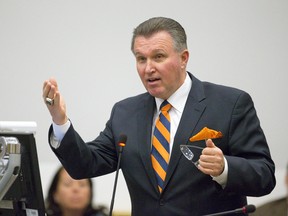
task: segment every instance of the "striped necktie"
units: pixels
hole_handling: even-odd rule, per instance
[[[170,144],[170,117],[168,112],[171,108],[172,107],[170,103],[166,100],[161,104],[160,109],[161,111],[155,125],[154,132],[152,140],[152,150],[151,155],[152,165],[155,171],[158,183],[158,187],[161,194],[163,187],[165,179],[169,161],[170,147],[169,142]]]

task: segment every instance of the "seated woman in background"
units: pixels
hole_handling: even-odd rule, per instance
[[[106,216],[108,211],[106,207],[93,208],[92,202],[93,198],[93,187],[92,180],[88,179],[76,180],[70,177],[69,175],[63,167],[60,167],[56,173],[53,179],[48,192],[48,196],[46,199],[46,212],[48,216]]]

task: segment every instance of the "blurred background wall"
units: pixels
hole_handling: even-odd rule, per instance
[[[114,103],[122,99],[145,91],[137,74],[134,58],[130,50],[130,43],[133,29],[141,22],[151,17],[158,16],[170,17],[180,22],[187,31],[190,57],[187,69],[200,79],[240,88],[250,93],[253,99],[270,147],[272,156],[276,164],[277,187],[270,195],[259,198],[249,197],[249,202],[257,205],[285,194],[284,185],[284,171],[288,160],[286,134],[288,117],[287,113],[288,51],[288,0],[209,0],[147,1],[127,0],[123,1],[99,0],[0,0],[0,121],[36,121],[38,125],[36,139],[44,194],[46,195],[51,178],[60,163],[49,148],[47,140],[47,131],[51,122],[50,116],[42,100],[42,85],[45,80],[53,76],[57,79],[62,93],[65,98],[69,117],[78,131],[86,141],[94,139],[104,127]],[[111,197],[115,173],[94,179],[95,183],[95,202],[109,206]],[[120,174],[115,202],[114,210],[126,211],[130,209],[130,201],[125,182]]]

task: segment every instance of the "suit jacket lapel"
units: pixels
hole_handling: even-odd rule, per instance
[[[180,150],[180,144],[186,144],[189,140],[190,136],[192,135],[193,131],[205,109],[206,105],[203,101],[205,98],[202,82],[197,79],[190,74],[189,74],[192,78],[193,84],[192,82],[192,87],[189,94],[180,122],[174,138],[173,151],[170,160],[166,178],[164,188],[164,190],[177,166],[180,158],[182,154]]]
[[[138,143],[138,149],[146,172],[154,188],[158,191],[157,182],[153,167],[152,168],[151,156],[150,158],[151,150],[151,137],[153,118],[156,105],[155,104],[155,99],[150,95],[148,95],[148,98],[144,99],[147,101],[143,101],[139,107],[139,112],[137,117],[139,124],[137,124],[137,132],[139,137],[138,141],[139,140],[143,141]]]

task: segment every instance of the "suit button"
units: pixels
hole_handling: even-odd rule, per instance
[[[164,199],[160,199],[159,202],[160,206],[166,205],[165,204],[165,200]]]

